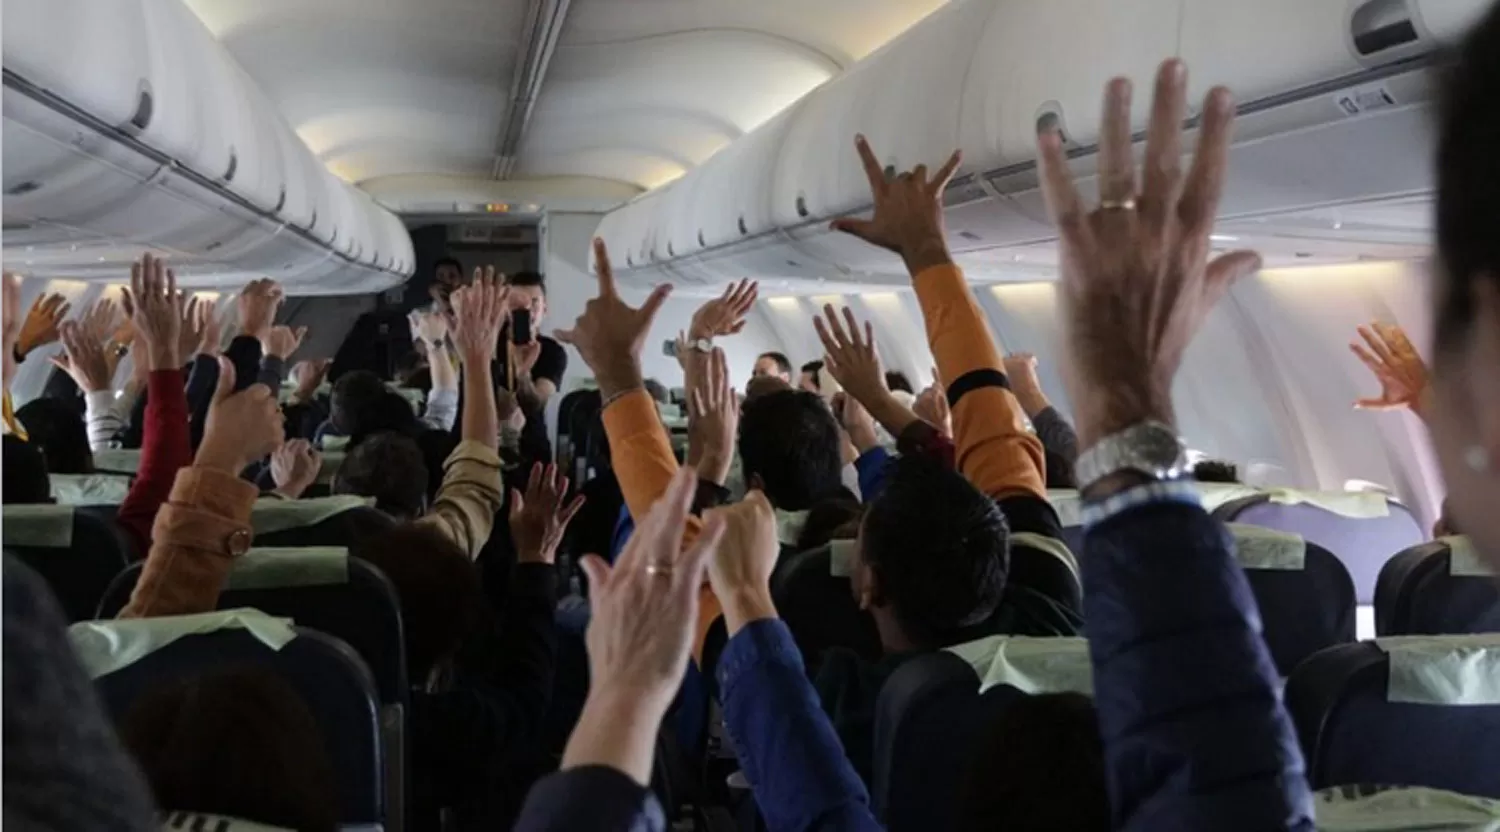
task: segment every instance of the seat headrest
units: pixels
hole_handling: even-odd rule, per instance
[[[5,545],[29,547],[66,549],[72,546],[74,507],[70,505],[54,504],[37,504],[33,505],[6,505],[0,512],[0,521],[4,522],[0,529],[0,537]]]
[[[1308,504],[1340,516],[1353,519],[1368,519],[1383,518],[1390,515],[1389,499],[1385,494],[1377,492],[1319,491],[1306,491],[1284,488],[1266,490],[1271,502],[1283,505]]]
[[[1235,523],[1225,523],[1234,540],[1238,562],[1244,569],[1290,571],[1301,571],[1305,566],[1307,543],[1301,535],[1255,526]]]
[[[1438,542],[1445,544],[1449,550],[1449,575],[1457,577],[1493,577],[1497,574],[1495,568],[1480,556],[1476,548],[1467,536],[1441,537]]]
[[[1392,702],[1452,706],[1500,706],[1500,632],[1472,635],[1432,636],[1405,636],[1377,639],[1375,643],[1389,657],[1387,700]]]
[[[346,457],[346,452],[342,450],[323,450],[322,455],[322,462],[315,479],[315,484],[330,485],[334,476]]]
[[[161,832],[291,832],[281,827],[275,827],[231,817],[195,812],[164,812],[161,817]]]
[[[419,388],[415,388],[397,387],[393,385],[387,385],[389,389],[399,395],[404,399],[412,406],[414,410],[420,410],[426,399],[426,392]]]
[[[319,443],[321,450],[326,451],[342,450],[348,447],[349,437],[345,436],[337,436],[327,435],[322,437]]]
[[[137,472],[139,466],[141,451],[137,449],[106,449],[92,452],[96,469],[103,472],[107,472],[133,474]]]
[[[1261,491],[1253,487],[1241,484],[1199,483],[1198,485],[1203,507],[1210,512],[1222,505],[1247,497],[1258,495]],[[1057,513],[1062,527],[1067,528],[1081,526],[1083,501],[1078,491],[1054,489],[1047,492],[1047,499]]]
[[[60,503],[71,505],[118,505],[123,501],[130,489],[130,475],[97,473],[80,475],[54,474],[49,476],[53,498]]]
[[[1057,538],[1030,532],[1013,533],[1010,538],[1010,546],[1015,547],[1025,547],[1049,554],[1056,558],[1069,568],[1075,577],[1081,581],[1081,572],[1077,559],[1065,543]]]
[[[1500,801],[1423,787],[1375,787],[1341,786],[1317,791],[1314,796],[1316,827],[1321,832],[1369,832],[1373,830],[1449,829],[1476,830],[1494,830],[1500,827]]]
[[[367,498],[355,495],[335,495],[329,497],[294,500],[263,498],[256,501],[251,511],[251,524],[255,534],[269,534],[287,530],[312,526],[346,511],[360,507],[369,507],[375,504],[374,498]]]
[[[273,650],[279,651],[296,637],[290,619],[272,617],[255,609],[235,609],[193,615],[80,622],[69,626],[68,634],[75,654],[90,677],[96,679],[127,667],[184,637],[233,629],[242,629]]]
[[[954,654],[972,666],[979,676],[981,693],[996,685],[1007,684],[1029,694],[1075,692],[1092,695],[1092,674],[1087,641],[1077,637],[1032,637],[997,635],[947,648],[947,652]]]
[[[348,583],[348,549],[344,547],[255,547],[235,560],[227,579],[226,590],[251,590],[284,587],[339,585]]]

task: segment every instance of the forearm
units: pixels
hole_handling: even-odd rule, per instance
[[[257,382],[262,354],[262,347],[259,338],[247,335],[241,335],[234,338],[224,353],[234,366],[236,373],[235,391],[246,389]]]
[[[463,403],[461,437],[465,440],[481,443],[493,451],[498,451],[499,425],[494,388],[489,370],[489,362],[486,357],[474,355],[465,357],[463,364]]]
[[[862,402],[874,420],[879,424],[893,437],[900,436],[912,422],[919,421],[919,417],[888,391],[884,391],[882,395],[874,397],[868,402]],[[869,449],[861,447],[861,453]]]
[[[85,417],[88,440],[92,450],[99,451],[111,448],[116,438],[124,428],[124,424],[114,409],[116,402],[113,392],[109,390],[98,390],[85,394],[86,413]]]
[[[1179,497],[1161,497],[1098,522],[1099,504],[1090,505],[1082,566],[1085,616],[1091,622],[1089,641],[1101,735],[1106,737],[1106,771],[1113,800],[1114,829],[1177,828],[1183,824],[1229,828],[1287,828],[1292,818],[1311,818],[1311,798],[1295,731],[1281,702],[1277,672],[1261,636],[1255,600],[1234,558],[1224,529],[1198,506],[1182,501],[1196,492],[1189,485],[1148,486]],[[1116,499],[1149,498],[1149,491],[1117,493]]]
[[[180,370],[153,371],[148,380],[149,389],[141,455],[136,477],[117,512],[117,523],[133,538],[139,552],[147,552],[150,546],[152,523],[161,507],[169,498],[178,471],[192,463],[192,453],[188,431],[187,401]]]
[[[1076,464],[1078,453],[1078,439],[1073,427],[1064,416],[1049,404],[1031,415],[1036,432],[1045,449],[1067,462],[1070,466]]]
[[[980,310],[959,268],[949,264],[932,266],[914,276],[914,286],[923,311],[928,338],[942,378],[948,383],[958,470],[978,488],[993,497],[1024,493],[1045,495],[1044,455],[1041,443],[1027,431],[1021,407],[1009,389],[1003,363]]]
[[[579,719],[567,744],[560,768],[565,771],[591,766],[605,766],[621,772],[641,786],[650,786],[656,737],[666,709],[653,701],[646,701],[634,691],[615,691],[608,688],[604,680],[599,680],[588,696]]]
[[[168,501],[156,516],[149,555],[138,583],[120,617],[133,618],[199,613],[213,610],[234,560],[226,552],[230,536],[243,535],[248,543],[250,511],[259,492],[255,486],[218,467],[195,466],[179,471]]]
[[[429,428],[446,432],[451,431],[458,415],[458,395],[456,389],[440,389],[435,387],[429,395],[426,404],[426,409],[420,421]]]

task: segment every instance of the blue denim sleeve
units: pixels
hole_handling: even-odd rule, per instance
[[[877,446],[861,454],[854,463],[857,471],[862,503],[872,503],[883,489],[888,471],[889,453],[884,447]]]
[[[652,792],[615,769],[603,766],[585,766],[553,774],[537,782],[529,792],[520,816],[513,828],[514,832],[662,832],[667,828],[662,808]]]
[[[778,619],[765,619],[747,625],[729,641],[717,668],[726,725],[769,832],[802,832],[809,829],[848,832],[881,829],[870,810],[868,792],[850,762],[806,675],[800,654],[785,624]]]
[[[1283,705],[1278,675],[1262,639],[1258,609],[1222,526],[1198,506],[1171,499],[1146,500],[1100,517],[1085,538],[1082,569],[1095,692],[1113,812],[1112,826],[1117,829],[1312,830],[1312,800],[1294,727]]]

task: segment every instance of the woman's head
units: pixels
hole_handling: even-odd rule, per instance
[[[1500,500],[1500,234],[1500,204],[1494,197],[1500,190],[1500,114],[1493,105],[1500,97],[1500,6],[1494,6],[1470,34],[1444,81],[1438,160],[1437,236],[1438,248],[1434,302],[1436,312],[1432,402],[1427,415],[1448,491],[1452,517],[1487,553],[1500,553],[1500,517],[1492,509]]]
[[[142,694],[132,705],[121,724],[121,737],[143,769],[159,805],[163,810],[203,812],[296,830],[335,830],[338,822],[333,771],[316,720],[300,695],[285,681],[269,670],[250,665],[214,670],[198,676],[166,682]]]

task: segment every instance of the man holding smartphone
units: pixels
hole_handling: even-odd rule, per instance
[[[502,332],[503,348],[496,352],[506,362],[495,380],[514,392],[528,410],[533,406],[540,410],[559,388],[567,367],[567,354],[556,340],[540,334],[546,313],[546,290],[543,276],[536,272],[524,271],[509,276],[505,282],[511,289],[509,299],[512,312],[510,323]]]

